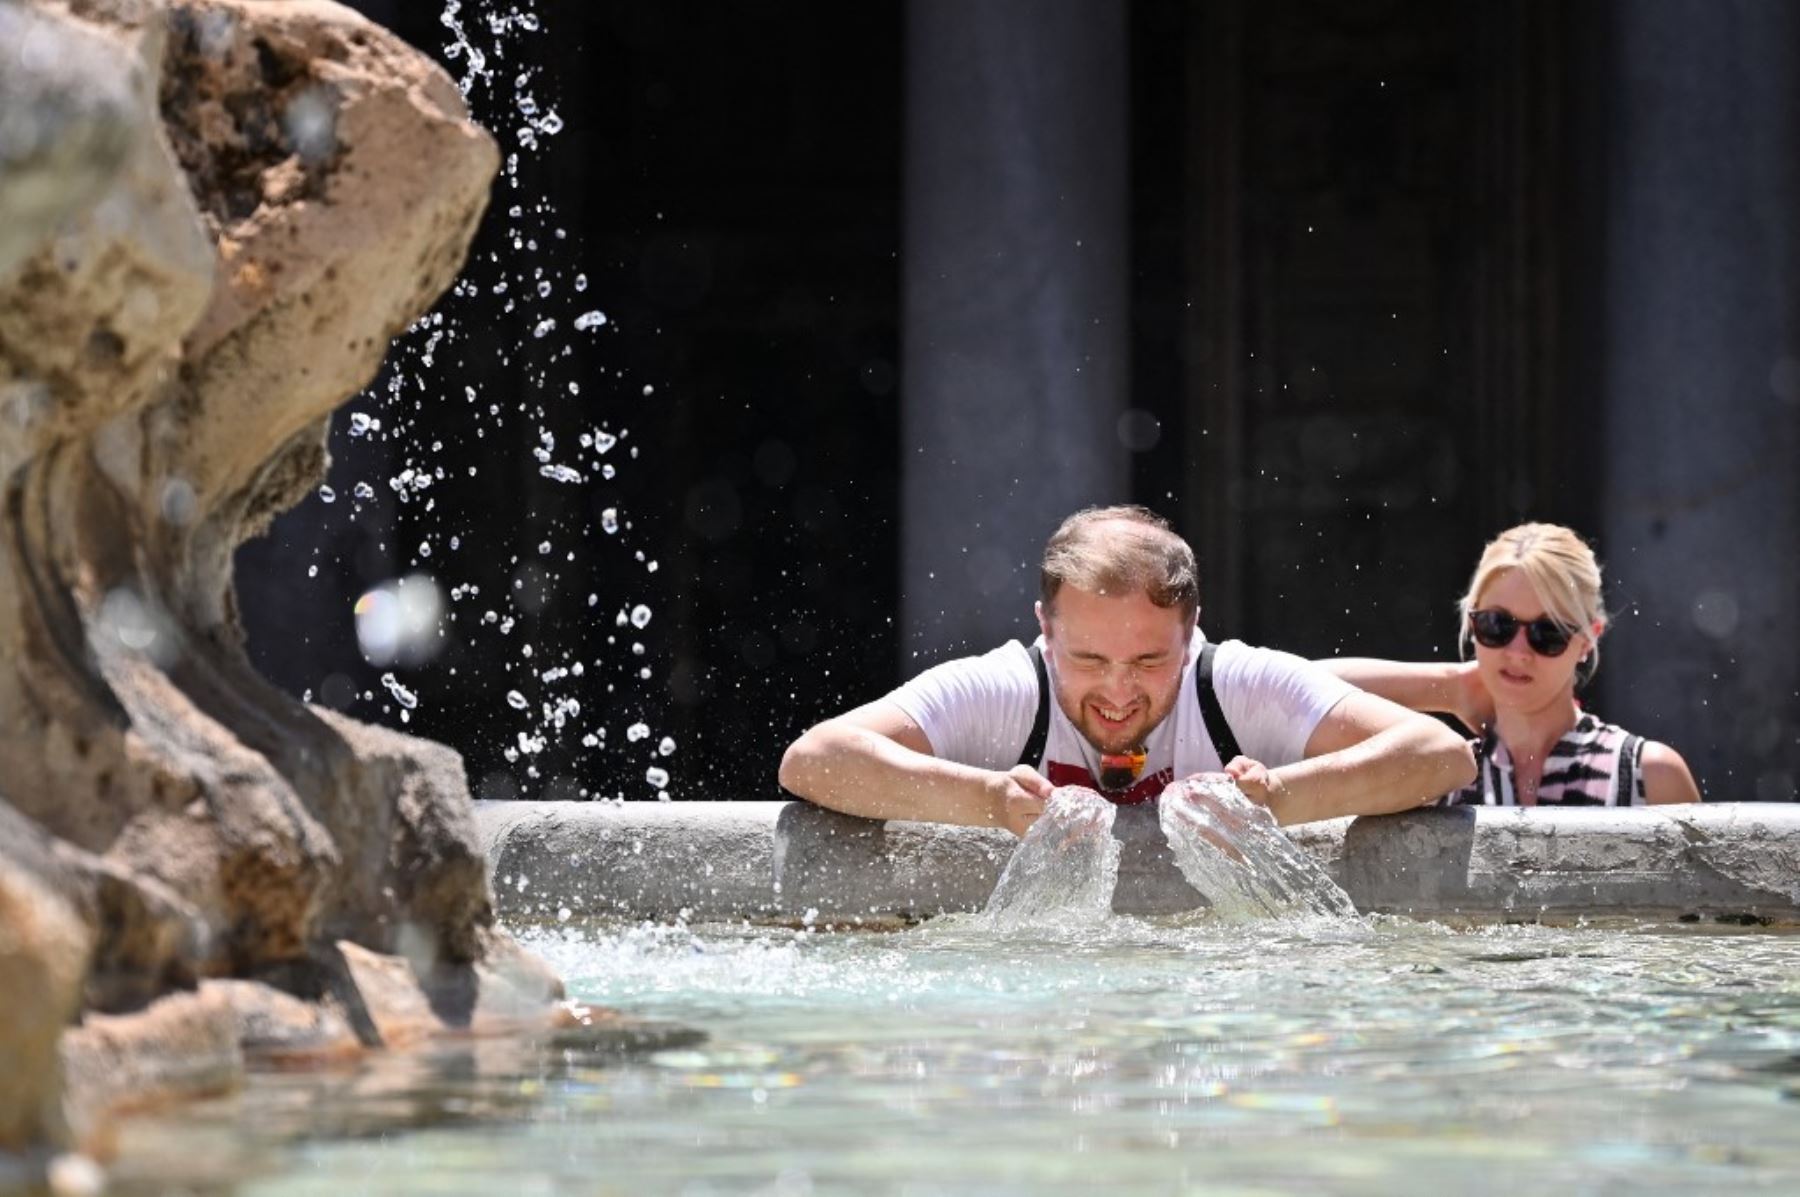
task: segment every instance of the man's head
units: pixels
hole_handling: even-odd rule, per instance
[[[1056,663],[1056,699],[1067,718],[1102,752],[1123,752],[1139,745],[1173,709],[1198,609],[1197,570],[1192,550],[1158,515],[1138,506],[1086,508],[1065,520],[1046,545],[1040,579],[1039,623]]]

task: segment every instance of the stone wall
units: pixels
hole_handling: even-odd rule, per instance
[[[881,924],[983,909],[1018,841],[1004,830],[857,819],[802,802],[631,804],[560,802],[478,802],[478,821],[492,866],[497,906],[505,917],[522,922],[572,917],[675,918]],[[1723,803],[1636,809],[1461,808],[1318,822],[1287,829],[1294,841],[1318,858],[1360,911],[1480,921],[1618,918],[1800,924],[1800,806]],[[1122,848],[1113,910],[1122,915],[1174,915],[1201,909],[1206,902],[1182,877],[1150,806],[1120,808],[1113,828]]]

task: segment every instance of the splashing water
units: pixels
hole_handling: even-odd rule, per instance
[[[1330,879],[1318,862],[1284,835],[1267,809],[1248,800],[1232,781],[1222,777],[1179,781],[1166,788],[1159,799],[1159,822],[1183,876],[1208,902],[1215,918],[1244,922],[1273,915],[1311,915],[1354,916],[1357,912],[1345,892]]]
[[[598,306],[606,279],[579,269],[580,246],[550,197],[535,190],[534,166],[568,127],[543,72],[543,47],[554,34],[529,0],[484,5],[441,0],[442,55],[475,117],[503,143],[495,205],[462,275],[439,304],[394,342],[384,374],[341,415],[340,469],[317,494],[335,523],[375,522],[388,578],[349,564],[366,591],[355,606],[358,645],[371,675],[398,665],[392,684],[358,688],[353,703],[373,702],[403,723],[416,710],[433,735],[477,705],[495,717],[474,719],[485,744],[464,744],[478,792],[524,796],[637,797],[635,780],[663,761],[662,695],[645,645],[598,634],[572,615],[594,576],[622,577],[621,568],[658,572],[641,541],[652,534],[620,500],[640,451],[611,403],[637,404],[652,389],[619,361],[597,362],[621,327]],[[533,479],[519,494],[519,514],[541,556],[526,561],[472,535],[493,522],[491,495],[527,470]],[[335,135],[325,92],[288,112],[289,122],[325,147]],[[606,729],[583,711],[608,713],[643,733],[613,738],[603,761],[584,749],[608,746]],[[632,599],[628,621],[643,630],[655,604]],[[534,455],[517,467],[497,459],[514,452]],[[413,677],[403,669],[434,663],[431,671]],[[581,788],[602,777],[609,783],[603,792]]]
[[[1015,851],[994,890],[980,921],[984,929],[1002,931],[1031,927],[1062,928],[1097,923],[1110,917],[1112,896],[1117,880],[1121,849],[1112,832],[1117,808],[1091,789],[1067,785],[1054,790],[1041,815]]]

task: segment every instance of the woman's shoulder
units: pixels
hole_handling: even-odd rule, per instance
[[[1642,747],[1639,765],[1643,779],[1646,803],[1653,805],[1669,803],[1699,802],[1701,798],[1697,785],[1685,760],[1674,748],[1662,742],[1645,740]]]
[[[1634,735],[1619,725],[1606,723],[1591,713],[1584,711],[1577,730],[1588,730],[1591,736],[1608,740],[1638,741],[1636,763],[1641,775],[1645,802],[1650,805],[1701,801],[1699,791],[1688,764],[1677,750],[1665,743]]]

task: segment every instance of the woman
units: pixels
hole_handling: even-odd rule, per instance
[[[1592,550],[1571,529],[1533,522],[1504,531],[1487,546],[1461,602],[1460,664],[1404,663],[1367,659],[1339,659],[1321,664],[1359,687],[1415,709],[1452,714],[1480,734],[1476,782],[1445,797],[1445,805],[1638,805],[1700,801],[1697,786],[1683,758],[1668,745],[1640,738],[1583,711],[1574,694],[1599,665],[1599,641],[1609,622],[1601,598],[1601,574]]]

